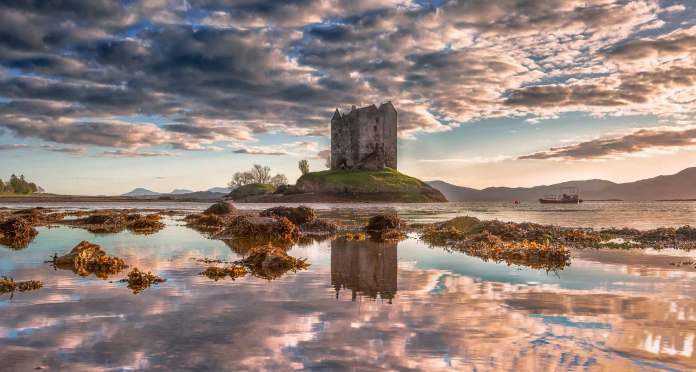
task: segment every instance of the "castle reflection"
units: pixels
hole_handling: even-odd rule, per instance
[[[352,290],[352,300],[356,299],[359,294],[375,299],[379,296],[391,303],[397,291],[397,242],[352,241],[343,239],[337,239],[331,242],[331,282],[336,291],[336,298],[338,298],[341,289]]]

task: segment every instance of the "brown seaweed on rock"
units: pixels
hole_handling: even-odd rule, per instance
[[[143,215],[137,214],[130,214],[126,216],[126,228],[133,233],[146,235],[153,234],[161,230],[165,227],[164,223],[160,222],[160,215],[156,214]]]
[[[339,229],[339,225],[335,222],[329,220],[323,219],[316,219],[312,221],[305,223],[300,226],[300,229],[304,235],[329,235],[337,233]]]
[[[370,237],[371,239],[379,241],[394,240],[399,240],[404,238],[405,234],[404,230],[406,225],[402,219],[395,213],[387,213],[385,214],[381,214],[371,217],[364,229]]]
[[[0,244],[6,245],[15,249],[20,249],[25,247],[34,239],[38,232],[31,224],[31,223],[23,218],[16,217],[4,221],[0,223]]]
[[[160,284],[166,281],[166,279],[155,275],[150,272],[145,273],[141,271],[137,268],[133,268],[129,273],[127,278],[119,281],[124,282],[128,283],[127,287],[132,290],[133,294],[137,294],[148,288],[152,285]]]
[[[71,250],[68,254],[61,256],[53,256],[52,265],[56,268],[71,270],[75,273],[81,276],[88,276],[92,274],[101,279],[106,279],[111,275],[115,275],[127,267],[121,258],[108,256],[99,245],[93,244],[87,241],[82,241]]]
[[[689,250],[696,249],[696,228],[686,225],[678,228],[664,227],[642,231],[634,229],[618,229],[614,228],[604,229],[599,232],[603,240],[608,240],[618,238],[625,240],[623,244],[614,244],[618,247],[623,248],[642,248],[651,247],[657,249],[673,248],[676,249]]]
[[[259,215],[263,217],[285,217],[293,223],[298,226],[312,222],[317,218],[314,209],[305,206],[293,207],[278,206],[264,210]]]
[[[300,233],[296,225],[284,217],[275,218],[267,217],[237,216],[231,220],[222,232],[217,237],[224,238],[247,239],[251,241],[262,242],[295,242],[299,237]]]
[[[187,226],[195,230],[208,233],[217,233],[221,231],[224,227],[225,223],[225,219],[217,215],[213,214],[193,214],[185,216],[184,220]]]
[[[22,281],[16,282],[14,279],[3,276],[0,280],[0,295],[8,293],[14,294],[16,292],[24,292],[39,289],[43,287],[43,282],[34,280]]]
[[[166,226],[160,220],[159,214],[152,214],[144,215],[137,213],[133,213],[129,214],[125,211],[101,211],[99,212],[92,212],[88,216],[71,220],[65,220],[61,223],[71,226],[83,228],[93,233],[116,233],[121,232],[127,229],[132,232],[138,234],[152,234],[158,232]]]
[[[19,217],[24,219],[32,225],[44,225],[54,223],[62,220],[65,216],[64,212],[53,211],[53,210],[41,207],[37,207],[33,208],[17,210],[12,212],[12,216]]]
[[[421,239],[432,246],[436,246],[478,257],[486,261],[490,260],[550,271],[561,270],[570,264],[570,251],[562,242],[566,240],[581,240],[584,235],[561,235],[557,237],[546,230],[541,225],[504,223],[499,221],[487,221],[483,222],[471,217],[459,217],[452,220],[427,226],[422,231]]]
[[[246,275],[248,271],[245,266],[237,265],[233,265],[231,266],[222,268],[213,266],[206,268],[201,274],[215,281],[222,279],[229,276],[233,280]]]
[[[253,249],[246,258],[236,262],[236,264],[246,267],[254,276],[270,280],[278,278],[282,276],[289,271],[295,272],[299,270],[306,270],[310,265],[305,259],[292,257],[283,249],[270,245],[260,246]]]

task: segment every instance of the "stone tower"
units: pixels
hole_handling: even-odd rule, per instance
[[[331,169],[362,169],[375,170],[387,167],[397,169],[397,113],[391,101],[377,107],[373,105],[357,109],[354,105],[348,114],[341,114],[337,108],[331,120]]]

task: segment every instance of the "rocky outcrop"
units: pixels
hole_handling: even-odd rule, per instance
[[[311,208],[304,206],[295,207],[291,207],[277,206],[279,207],[270,208],[265,210],[260,213],[260,216],[267,217],[284,217],[299,226],[314,221],[316,217],[315,211]]]

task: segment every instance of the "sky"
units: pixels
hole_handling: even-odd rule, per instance
[[[541,185],[568,180],[600,178],[621,182],[674,173],[696,164],[696,8],[694,1],[620,0],[432,0],[302,0],[280,1],[240,0],[71,0],[49,1],[11,0],[0,3],[0,179],[21,173],[50,192],[73,194],[120,194],[140,186],[164,193],[179,188],[197,190],[226,185],[233,173],[261,163],[294,181],[299,175],[297,161],[308,158],[312,170],[323,170],[329,143],[329,124],[333,111],[392,101],[399,114],[399,171],[427,180],[441,180],[468,187]]]

